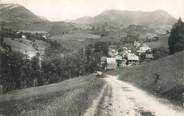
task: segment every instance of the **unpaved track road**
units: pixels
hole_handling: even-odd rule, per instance
[[[126,82],[121,81],[117,79],[117,76],[113,76],[107,75],[107,77],[103,79],[105,79],[106,80],[108,87],[107,87],[105,92],[103,98],[99,104],[96,111],[97,111],[94,116],[184,116],[184,109],[181,108],[173,105],[165,100],[158,98],[157,98],[138,88]]]

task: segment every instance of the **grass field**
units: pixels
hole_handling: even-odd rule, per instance
[[[170,56],[160,59],[156,61],[151,62],[148,64],[135,66],[124,69],[121,71],[120,72],[120,79],[126,81],[130,82],[137,86],[148,90],[160,96],[165,97],[173,101],[178,104],[181,104],[182,102],[182,93],[184,93],[184,52],[180,52]]]
[[[10,45],[12,49],[12,50],[22,52],[20,53],[25,53],[25,51],[27,51],[33,54],[35,54],[36,50],[34,48],[31,44],[31,41],[27,39],[19,39],[17,38],[13,40],[14,39],[9,38],[5,38],[4,40],[6,44]]]
[[[100,36],[98,35],[88,33],[90,32],[82,31],[75,31],[65,34],[61,35],[63,34],[59,35],[57,35],[50,38],[53,40],[71,40],[84,41],[88,39],[98,39],[96,40],[100,39]]]
[[[104,85],[104,81],[95,77],[91,76],[75,78],[76,79],[67,80],[60,83],[37,87],[14,91],[10,93],[0,96],[0,113],[4,116],[81,116],[89,106],[92,102],[98,95],[102,89]]]

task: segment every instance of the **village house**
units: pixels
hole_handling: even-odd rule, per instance
[[[152,49],[146,44],[144,44],[140,47],[139,48],[137,51],[137,53],[139,56],[145,53],[147,52],[145,51],[151,51]]]
[[[147,52],[146,50],[145,59],[150,60],[154,59],[154,58],[153,54],[151,50],[148,50]]]
[[[154,57],[152,53],[146,53],[145,58],[148,59],[154,59]]]
[[[135,65],[139,64],[139,57],[136,55],[132,53],[129,53],[127,56],[127,65],[131,66],[129,65]]]
[[[106,58],[106,62],[107,62],[105,69],[106,70],[114,70],[118,67],[117,66],[116,58],[108,58],[110,57]]]

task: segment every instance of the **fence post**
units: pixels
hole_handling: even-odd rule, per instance
[[[3,85],[0,85],[0,95],[3,94]]]

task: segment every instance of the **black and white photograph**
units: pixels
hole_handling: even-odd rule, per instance
[[[184,116],[184,0],[0,0],[0,116]]]

